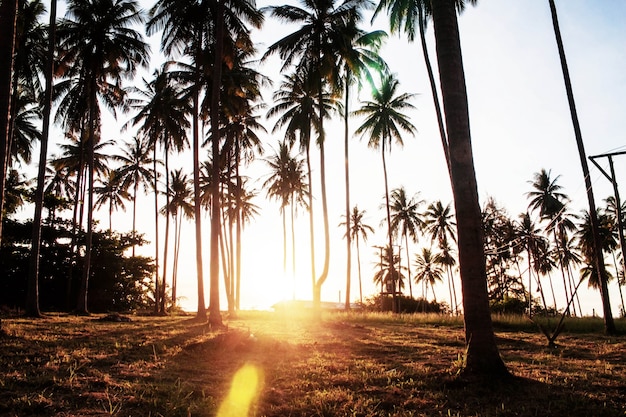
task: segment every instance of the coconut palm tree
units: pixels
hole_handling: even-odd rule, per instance
[[[133,204],[132,235],[136,236],[136,213],[138,193],[139,186],[142,185],[145,193],[148,187],[154,180],[155,172],[149,168],[154,164],[155,160],[151,155],[151,150],[148,141],[136,136],[130,141],[125,143],[121,154],[117,155],[113,155],[113,159],[122,165],[117,170],[120,180],[127,189],[132,186],[132,198]],[[133,242],[132,252],[132,256],[135,257],[135,245]]]
[[[410,266],[409,243],[409,236],[412,242],[417,243],[419,234],[427,225],[418,211],[420,205],[424,204],[424,200],[419,199],[419,193],[409,198],[404,187],[400,187],[391,191],[390,198],[391,224],[392,233],[397,236],[404,237],[407,259],[407,267],[408,275],[411,276]],[[411,281],[409,279],[409,285],[410,297],[413,298]]]
[[[472,374],[504,375],[509,374],[499,354],[496,342],[489,308],[483,239],[481,227],[481,209],[479,203],[472,152],[467,97],[458,26],[456,0],[441,0],[432,3],[432,13],[435,33],[437,56],[448,139],[452,188],[455,202],[459,253],[459,266],[462,283],[465,331],[465,338],[467,347],[464,373]]]
[[[182,169],[172,171],[170,185],[168,189],[169,199],[169,205],[165,207],[171,214],[174,220],[174,250],[172,274],[172,308],[176,308],[177,298],[177,284],[179,252],[182,233],[182,218],[192,219],[194,214],[192,199],[193,194],[190,182],[187,175],[182,172]]]
[[[600,226],[597,216],[597,211],[589,169],[574,99],[565,52],[559,26],[556,8],[554,0],[549,0],[551,14],[560,60],[574,132],[586,189],[589,208],[589,213],[593,234],[593,242],[594,254],[589,259],[595,260],[598,275],[600,279],[600,291],[603,307],[605,330],[606,334],[615,334],[617,331],[613,319],[608,291],[608,279],[603,259]]]
[[[520,215],[516,227],[516,233],[526,252],[528,264],[528,307],[529,315],[532,316],[532,272],[534,269],[537,274],[536,278],[541,297],[543,301],[544,308],[547,312],[547,306],[540,279],[539,278],[539,263],[538,259],[541,248],[547,244],[545,237],[541,235],[541,231],[537,225],[533,222],[529,213],[525,212]]]
[[[309,231],[311,267],[311,281],[314,289],[317,278],[315,268],[315,254],[313,191],[310,151],[310,143],[313,129],[319,130],[319,113],[317,109],[319,107],[314,86],[314,81],[307,71],[299,71],[285,77],[278,90],[274,92],[273,97],[274,106],[270,108],[267,114],[268,118],[279,116],[272,131],[274,133],[285,126],[285,139],[292,147],[298,140],[300,149],[305,155],[307,174],[309,223]],[[325,105],[331,100],[324,100]]]
[[[356,83],[360,88],[363,81],[373,85],[373,72],[377,74],[383,71],[387,71],[387,66],[383,59],[378,55],[378,51],[387,35],[384,31],[375,31],[366,33],[354,25],[346,31],[343,46],[339,52],[342,78],[343,78],[344,102],[343,107],[344,129],[344,156],[345,200],[346,254],[346,297],[345,308],[350,309],[351,269],[351,262],[352,256],[351,252],[350,199],[349,139],[350,135],[349,123],[350,105],[350,90],[352,85]]]
[[[66,70],[63,75],[68,81],[62,90],[76,93],[81,90],[84,100],[69,102],[70,98],[77,94],[66,94],[60,108],[65,112],[65,116],[73,127],[78,127],[77,121],[81,120],[88,133],[88,154],[87,163],[89,167],[88,190],[88,219],[84,268],[78,307],[79,311],[88,312],[87,304],[88,284],[90,272],[93,221],[94,148],[99,135],[100,123],[98,97],[104,100],[111,109],[123,105],[124,92],[121,88],[122,79],[134,76],[137,66],[144,66],[148,64],[149,50],[140,33],[130,27],[143,22],[144,18],[137,2],[133,0],[74,0],[69,2],[66,17],[60,25],[58,30],[61,67]]]
[[[132,198],[124,184],[118,171],[114,170],[110,170],[107,177],[99,180],[102,185],[94,187],[94,193],[98,196],[94,202],[94,210],[108,204],[109,233],[112,233],[112,213],[121,209],[125,211],[125,207],[124,200],[129,200]]]
[[[375,269],[376,271],[373,278],[374,283],[381,286],[381,292],[385,292],[383,289],[388,293],[394,294],[402,291],[406,277],[402,271],[406,269],[400,264],[400,255],[393,253],[393,247],[386,246],[377,248],[381,250],[380,254],[380,261],[375,264]]]
[[[157,311],[163,314],[165,310],[165,298],[164,293],[167,270],[167,260],[169,237],[169,212],[165,212],[166,218],[163,260],[163,285],[158,284],[159,257],[158,196],[156,167],[157,163],[157,144],[163,145],[165,168],[165,188],[169,188],[169,159],[170,149],[181,153],[188,145],[186,132],[190,124],[187,118],[191,110],[190,102],[182,93],[181,88],[168,71],[168,64],[166,63],[161,70],[155,70],[152,81],[143,80],[144,88],[133,90],[140,95],[139,104],[135,105],[139,110],[137,115],[131,120],[134,125],[141,124],[140,130],[148,139],[147,145],[152,149],[153,157],[152,157],[154,173],[153,179],[154,183],[153,188],[155,195],[155,248],[156,252],[155,289],[162,291],[157,295],[155,306]],[[169,196],[165,193],[167,200]],[[166,201],[166,206],[170,203]]]
[[[283,270],[286,274],[287,253],[286,208],[290,205],[291,219],[292,243],[292,266],[294,270],[293,278],[295,279],[295,248],[294,225],[294,211],[296,206],[301,205],[307,206],[305,197],[308,191],[307,185],[304,179],[304,160],[298,157],[291,156],[289,145],[284,141],[279,144],[279,150],[271,157],[266,161],[271,170],[271,175],[265,182],[263,186],[266,190],[268,197],[279,201],[283,222]]]
[[[182,2],[178,0],[159,0],[151,10],[151,18],[148,24],[148,35],[162,30],[161,49],[169,56],[180,54],[188,56],[190,60],[191,78],[187,78],[190,85],[188,91],[192,104],[192,142],[194,174],[194,209],[196,245],[196,260],[198,280],[198,320],[205,320],[202,248],[200,167],[200,139],[199,135],[200,97],[203,90],[211,87],[207,94],[210,98],[208,107],[211,121],[212,143],[211,149],[212,161],[218,161],[220,150],[219,116],[221,75],[222,67],[229,64],[233,56],[232,52],[243,46],[251,47],[250,34],[247,23],[259,28],[263,21],[263,15],[257,10],[253,1],[245,0],[224,1],[188,0]],[[219,303],[219,243],[220,223],[219,180],[219,164],[213,164],[213,192],[211,209],[210,274],[210,313],[209,320],[212,326],[218,327],[222,325]],[[203,74],[210,74],[211,79],[209,85],[203,78]]]
[[[444,271],[441,267],[441,263],[437,254],[433,254],[430,248],[423,247],[421,253],[415,254],[414,260],[415,272],[414,279],[416,284],[421,284],[425,286],[425,290],[424,293],[427,294],[429,284],[430,286],[434,301],[436,302],[436,295],[434,289],[435,283],[443,281],[443,275]]]
[[[399,82],[393,75],[383,76],[380,88],[372,90],[372,100],[364,102],[362,107],[355,112],[356,115],[365,117],[365,121],[356,129],[355,134],[368,137],[368,147],[377,148],[381,150],[385,189],[385,202],[387,218],[388,246],[393,247],[393,239],[386,158],[386,150],[391,151],[392,140],[399,146],[403,146],[402,131],[414,135],[416,131],[415,126],[410,122],[408,116],[402,112],[415,107],[409,102],[415,94],[398,93]],[[394,294],[394,312],[397,307],[395,303],[395,291]],[[391,258],[388,263],[393,266]]]
[[[289,5],[268,7],[264,9],[272,16],[284,22],[300,25],[299,29],[269,46],[263,58],[277,53],[283,62],[282,68],[283,72],[294,66],[297,72],[304,70],[315,77],[315,86],[318,104],[324,102],[324,94],[339,84],[339,72],[338,58],[347,34],[352,33],[353,29],[362,19],[361,11],[363,7],[371,5],[370,1],[356,0],[346,0],[339,4],[332,0],[304,0],[301,7]],[[325,106],[319,105],[318,110],[320,162],[321,194],[324,229],[324,263],[320,276],[313,281],[313,305],[317,313],[321,312],[321,288],[328,276],[330,252],[330,241],[326,186],[325,153],[325,134],[323,123],[326,116]]]
[[[359,285],[359,298],[361,305],[363,302],[361,269],[360,252],[360,238],[366,244],[368,233],[373,233],[374,229],[369,225],[363,222],[363,218],[365,214],[366,210],[359,210],[358,206],[354,206],[350,216],[350,230],[351,240],[356,242]],[[342,222],[339,226],[345,226],[347,222]]]

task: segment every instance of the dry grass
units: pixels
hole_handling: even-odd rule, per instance
[[[463,331],[456,321],[417,320],[410,317],[347,315],[328,316],[320,323],[291,315],[255,312],[228,321],[228,331],[210,332],[205,326],[183,318],[152,318],[134,317],[131,323],[102,322],[95,317],[50,317],[41,320],[5,319],[3,325],[6,335],[0,338],[0,416],[64,416],[87,415],[150,416],[213,416],[227,394],[234,374],[246,364],[254,367],[262,381],[250,415],[270,416],[623,416],[626,412],[626,338],[591,334],[565,333],[557,341],[558,349],[547,349],[544,335],[527,330],[497,332],[502,357],[516,377],[507,381],[462,380],[456,376],[464,350]]]

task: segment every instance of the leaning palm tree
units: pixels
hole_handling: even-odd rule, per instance
[[[99,135],[100,123],[98,96],[105,101],[111,109],[123,105],[124,92],[121,88],[122,79],[134,76],[137,66],[144,66],[148,64],[149,48],[138,31],[131,28],[135,24],[142,23],[144,18],[137,2],[133,0],[74,0],[69,2],[66,17],[60,25],[58,30],[61,67],[67,70],[63,75],[68,79],[66,90],[75,93],[82,92],[83,99],[70,102],[70,94],[66,95],[60,109],[64,109],[72,127],[78,127],[80,121],[88,133],[88,153],[87,164],[90,168],[88,172],[88,219],[85,258],[78,309],[83,312],[88,312],[87,304],[88,284],[90,271],[93,224],[94,146]]]
[[[431,3],[441,88],[448,138],[448,146],[450,158],[450,170],[456,213],[459,254],[459,264],[463,294],[466,352],[466,362],[464,372],[471,374],[503,375],[509,374],[499,354],[496,342],[491,319],[487,289],[487,279],[481,222],[481,211],[478,195],[471,143],[469,116],[457,16],[457,2],[453,0],[439,0]]]
[[[339,84],[339,67],[337,63],[338,55],[342,49],[346,37],[362,19],[361,11],[364,6],[369,6],[371,2],[360,0],[346,0],[339,4],[332,0],[304,0],[301,7],[289,5],[269,7],[265,9],[274,17],[284,22],[300,25],[299,29],[269,46],[264,57],[277,53],[282,60],[282,70],[285,71],[294,66],[297,72],[304,71],[315,76],[314,84],[317,95],[319,117],[318,122],[320,161],[321,194],[324,229],[324,265],[319,277],[313,279],[313,304],[316,312],[321,312],[321,289],[328,276],[330,253],[330,241],[326,186],[325,151],[325,140],[324,121],[326,117],[326,107],[320,104],[324,102],[324,94]]]
[[[358,206],[354,206],[351,212],[349,226],[350,224],[350,229],[349,233],[352,240],[356,242],[357,256],[359,287],[359,298],[361,305],[363,302],[361,269],[360,252],[360,239],[363,239],[363,243],[367,242],[368,233],[373,233],[374,229],[369,225],[363,222],[363,218],[365,214],[366,210],[359,210]],[[339,226],[345,226],[347,222],[342,222]]]
[[[574,132],[586,190],[589,208],[589,215],[593,233],[593,247],[594,251],[590,259],[595,261],[597,271],[600,281],[600,291],[603,307],[605,330],[606,334],[614,334],[617,332],[613,318],[608,291],[608,279],[603,259],[599,220],[597,216],[597,211],[589,169],[580,127],[566,58],[563,43],[560,32],[556,8],[554,0],[549,0],[551,14],[563,75]]]
[[[414,135],[417,130],[403,111],[414,108],[410,101],[415,95],[406,93],[398,94],[399,81],[392,75],[383,77],[380,88],[372,90],[372,100],[364,102],[363,106],[355,112],[356,115],[364,116],[365,120],[354,133],[358,135],[368,136],[368,146],[372,148],[379,148],[381,152],[385,189],[385,195],[387,222],[388,246],[393,247],[393,239],[386,159],[387,148],[391,149],[393,139],[398,145],[403,146],[402,131]],[[397,309],[394,291],[394,311]],[[390,258],[389,264],[394,266]]]
[[[419,199],[417,194],[409,198],[404,187],[400,187],[391,191],[390,199],[391,223],[391,227],[394,235],[404,237],[407,259],[407,267],[408,275],[411,276],[410,266],[409,245],[409,236],[412,242],[416,243],[420,232],[427,226],[418,210],[420,205],[424,204],[424,200]],[[413,297],[411,281],[409,279],[409,285],[410,297]]]

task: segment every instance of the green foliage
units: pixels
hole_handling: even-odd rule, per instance
[[[402,295],[397,297],[400,313],[445,313],[448,309],[447,304],[434,301],[429,301],[422,298],[415,299],[407,296]],[[366,299],[364,303],[364,308],[368,311],[381,311],[381,295],[379,294]],[[392,297],[388,295],[382,295],[382,311],[392,311]]]
[[[502,300],[494,300],[490,301],[490,308],[492,313],[522,315],[527,312],[527,308],[528,304],[525,300],[520,298],[514,297],[505,296]]]
[[[146,242],[140,237],[133,238],[131,234],[95,232],[93,238],[93,246],[91,274],[89,285],[89,307],[92,312],[123,311],[147,308],[150,302],[148,295],[150,289],[149,282],[154,266],[151,258],[139,256],[132,257],[124,254],[134,243],[140,245]],[[42,244],[39,271],[40,305],[43,310],[54,311],[72,309],[78,292],[83,263],[82,259],[75,260],[71,251],[71,222],[58,219],[51,223],[44,223],[42,227]],[[0,305],[15,309],[21,309],[25,304],[30,253],[30,244],[32,223],[6,220],[4,225],[3,244],[0,250]],[[78,232],[78,248],[84,247],[84,233]]]

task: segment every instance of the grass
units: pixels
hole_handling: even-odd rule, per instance
[[[50,316],[39,320],[12,318],[2,320],[5,335],[0,337],[0,416],[71,416],[75,415],[158,416],[205,416],[222,415],[295,416],[622,416],[626,413],[626,336],[610,337],[602,336],[602,322],[590,319],[568,319],[564,333],[557,340],[558,348],[547,348],[546,340],[533,323],[504,316],[493,318],[501,354],[515,378],[508,381],[484,381],[460,379],[457,375],[464,351],[464,335],[461,319],[432,315],[396,316],[385,314],[333,314],[316,323],[298,315],[263,312],[242,312],[237,319],[226,320],[229,329],[215,333],[185,317],[133,317],[130,323],[103,322],[99,317]],[[619,319],[617,328],[624,329],[626,323]],[[249,402],[250,413],[240,411]]]

